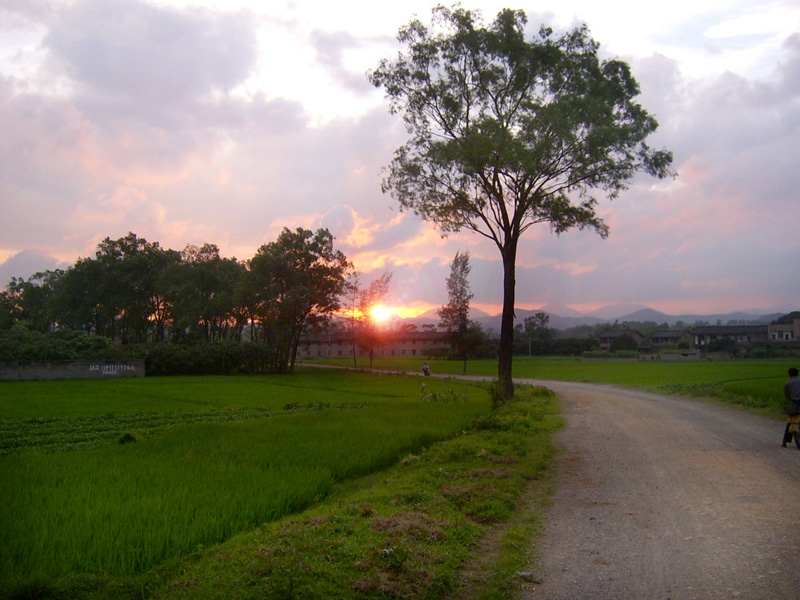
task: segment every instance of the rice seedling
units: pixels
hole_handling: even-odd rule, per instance
[[[0,419],[1,443],[9,452],[0,458],[0,479],[5,483],[0,504],[0,530],[5,538],[0,546],[0,579],[68,576],[77,573],[132,575],[259,525],[293,513],[324,499],[337,484],[386,467],[405,455],[467,428],[472,418],[489,410],[484,391],[465,383],[429,382],[436,394],[455,389],[461,402],[419,402],[417,378],[314,372],[307,377],[245,378],[200,378],[203,391],[194,399],[195,378],[185,378],[180,383],[140,380],[143,394],[163,393],[157,412],[143,415],[129,409],[140,401],[135,392],[126,400],[107,385],[97,386],[111,410],[103,414],[96,398],[86,396],[92,386],[74,386],[80,395],[70,396],[68,385],[54,393],[48,417],[33,418],[25,406],[4,407],[5,414],[15,413],[16,419]],[[192,402],[197,410],[189,413],[171,412]],[[84,416],[75,416],[75,407],[64,408],[69,403],[85,406]]]

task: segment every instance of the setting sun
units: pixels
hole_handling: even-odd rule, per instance
[[[393,313],[387,308],[383,306],[378,305],[373,307],[370,312],[371,317],[376,321],[383,322],[387,320]]]

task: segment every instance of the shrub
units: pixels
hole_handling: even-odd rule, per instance
[[[611,358],[611,354],[606,351],[588,351],[583,353],[583,358],[594,359],[604,359]]]
[[[133,352],[117,345],[107,338],[89,335],[81,331],[63,330],[46,333],[29,330],[24,324],[17,324],[9,331],[0,332],[0,359],[16,361],[71,360],[90,359],[122,359],[132,357]]]
[[[634,337],[628,334],[624,334],[616,337],[612,340],[609,348],[611,352],[630,351],[636,351],[638,347],[638,344]]]
[[[274,364],[274,351],[264,344],[250,343],[241,343],[228,341],[182,344],[164,344],[151,347],[146,355],[146,368],[148,376],[181,375],[217,375],[266,373],[271,372]]]

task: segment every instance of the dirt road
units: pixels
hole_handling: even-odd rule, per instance
[[[568,425],[558,434],[557,441],[563,448],[559,478],[540,555],[539,584],[529,586],[526,600],[702,600],[740,598],[747,600],[800,600],[800,449],[779,447],[783,423],[699,402],[609,387],[555,382],[545,382],[560,395]]]

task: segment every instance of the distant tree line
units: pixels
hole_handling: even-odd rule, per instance
[[[642,345],[648,346],[652,335],[657,332],[671,330],[693,332],[695,327],[710,325],[705,321],[699,321],[690,325],[680,321],[672,325],[666,322],[660,324],[654,321],[630,321],[578,326],[563,330],[548,327],[549,315],[543,311],[526,318],[524,322],[516,325],[514,339],[514,354],[519,355],[537,356],[554,355],[580,356],[585,353],[600,350],[600,336],[608,330],[638,332],[643,338]],[[614,338],[608,352],[637,352],[640,346],[633,335],[621,335]],[[703,349],[708,352],[730,351],[737,344],[733,338],[721,338],[713,341]],[[774,320],[771,324],[790,324],[800,318],[800,311],[794,311]],[[749,352],[751,356],[781,356],[780,348],[770,347]],[[692,344],[686,340],[671,344],[659,345],[659,349],[689,350]],[[733,320],[726,323],[727,326],[764,324],[760,322]]]
[[[49,358],[75,358],[87,351],[93,355],[140,351],[147,345],[148,358],[173,353],[161,362],[209,362],[217,370],[292,371],[299,341],[302,332],[324,325],[340,307],[351,265],[342,253],[334,249],[333,236],[325,228],[313,232],[300,228],[293,231],[284,229],[276,241],[260,246],[254,257],[246,261],[221,257],[217,245],[188,246],[182,251],[168,250],[133,233],[116,240],[106,238],[99,244],[93,257],[81,259],[69,269],[40,272],[27,279],[14,278],[0,294],[0,359],[40,358],[49,351]],[[205,360],[196,351],[192,359],[177,356],[181,345],[206,343]],[[171,370],[191,372],[203,369],[192,364]],[[20,347],[26,347],[29,356],[20,356]]]

